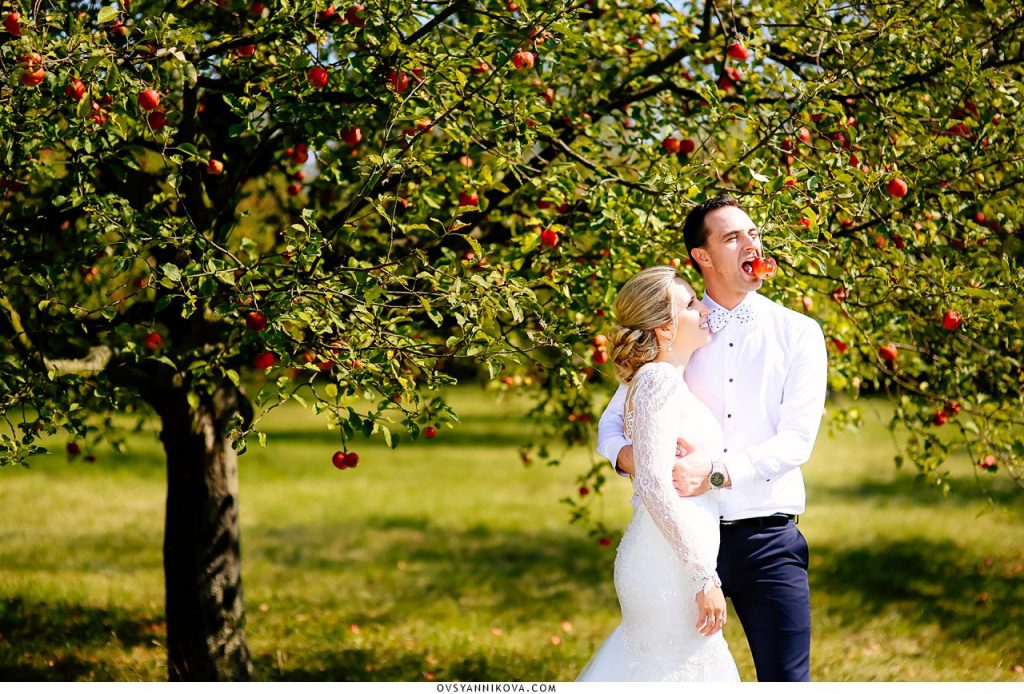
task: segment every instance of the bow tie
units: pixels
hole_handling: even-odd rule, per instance
[[[753,322],[754,314],[750,307],[746,305],[741,305],[731,311],[720,308],[713,309],[709,314],[708,318],[709,328],[712,333],[717,333],[722,329],[730,322],[734,322],[740,325],[745,325]]]

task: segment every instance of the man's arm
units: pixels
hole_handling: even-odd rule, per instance
[[[805,463],[810,457],[822,417],[827,385],[827,356],[823,333],[816,323],[807,327],[797,344],[794,361],[786,377],[776,434],[762,443],[749,447],[742,451],[725,455],[720,461],[725,468],[732,487],[741,488],[757,479],[771,480]]]
[[[625,385],[621,384],[599,419],[597,450],[598,454],[608,459],[616,469],[616,473],[625,476],[633,473],[632,458],[632,450],[624,434],[624,411],[627,389]],[[628,461],[628,469],[621,468],[620,453],[624,447],[629,450]]]

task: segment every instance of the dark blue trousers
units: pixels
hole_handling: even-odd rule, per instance
[[[808,576],[808,545],[793,521],[786,525],[773,527],[722,526],[718,568],[725,595],[731,599],[734,610],[744,629],[756,668],[758,681],[810,681],[810,606]]]

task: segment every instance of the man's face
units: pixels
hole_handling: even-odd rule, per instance
[[[763,282],[751,273],[751,260],[763,255],[760,231],[746,213],[735,207],[722,207],[705,215],[706,241],[703,247],[694,250],[694,257],[701,266],[705,283],[714,295],[741,294],[759,289]]]

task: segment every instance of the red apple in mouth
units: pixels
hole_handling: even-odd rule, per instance
[[[756,257],[750,261],[745,261],[742,265],[743,270],[748,274],[752,275],[758,279],[765,280],[770,279],[775,273],[777,269],[777,263],[772,257]]]

